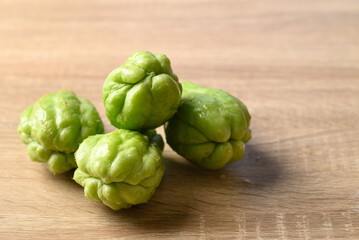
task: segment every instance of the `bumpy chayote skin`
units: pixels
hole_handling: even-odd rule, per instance
[[[238,99],[223,91],[218,89],[206,88],[190,82],[183,82],[183,95],[181,104],[176,114],[165,126],[166,137],[168,143],[174,151],[196,165],[208,169],[219,169],[223,167],[228,163],[235,162],[243,157],[245,149],[245,143],[249,141],[251,137],[250,122],[250,116],[245,105]]]
[[[131,207],[133,205],[147,202],[154,193],[161,180],[164,173],[165,167],[161,152],[163,148],[163,141],[161,136],[156,134],[153,130],[145,133],[146,135],[136,131],[120,129],[110,133],[92,136],[84,140],[75,154],[75,158],[78,166],[74,174],[74,180],[79,184],[84,187],[84,192],[86,197],[92,200],[100,202],[115,210]]]
[[[67,90],[61,90],[57,92],[48,94],[39,99],[35,104],[29,107],[22,113],[18,129],[18,133],[21,139],[27,146],[27,150],[30,157],[33,161],[42,162],[46,163],[49,170],[55,174],[63,173],[71,169],[76,167],[76,163],[74,159],[74,153],[78,148],[80,143],[86,138],[91,135],[102,133],[104,132],[103,124],[97,111],[93,105],[86,99],[76,96],[74,92]]]
[[[129,57],[125,64],[113,70],[108,76],[103,86],[103,99],[106,111],[106,114],[112,125],[119,128],[134,130],[152,129],[161,126],[175,114],[180,103],[181,99],[182,86],[178,81],[178,77],[172,72],[170,61],[164,54],[153,54],[147,51],[138,51]]]

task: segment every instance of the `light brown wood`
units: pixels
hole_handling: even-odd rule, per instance
[[[1,84],[0,105],[0,239],[255,239],[359,239],[359,5],[357,0],[283,1],[194,1],[188,0],[172,1],[90,1],[0,0],[0,80]],[[72,173],[55,176],[49,173],[43,165],[31,161],[16,132],[21,112],[44,94],[63,88],[72,89],[79,95],[90,99],[97,107],[105,123],[107,132],[113,130],[105,116],[101,93],[103,81],[111,70],[123,63],[130,54],[138,50],[147,50],[168,55],[180,79],[226,90],[244,101],[252,116],[253,138],[248,145],[245,158],[218,171],[204,171],[193,166],[177,155],[167,145],[164,153],[167,169],[163,180],[155,195],[148,203],[118,212],[84,198],[82,188],[71,179]]]

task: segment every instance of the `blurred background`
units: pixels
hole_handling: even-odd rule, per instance
[[[192,1],[188,0],[178,1],[84,1],[0,0],[0,66],[1,82],[6,91],[16,91],[16,95],[27,96],[20,105],[14,106],[19,111],[29,102],[34,102],[38,97],[61,88],[70,88],[79,94],[92,99],[103,116],[104,110],[101,103],[101,88],[104,80],[110,71],[124,62],[130,54],[138,50],[147,50],[157,53],[164,53],[171,59],[174,71],[181,80],[188,80],[214,87],[219,87],[234,94],[248,104],[251,111],[257,113],[253,121],[271,121],[271,128],[281,128],[283,121],[291,121],[292,127],[307,127],[306,123],[292,120],[305,114],[309,115],[318,121],[322,116],[333,117],[334,110],[336,122],[343,120],[343,114],[338,109],[322,110],[320,102],[330,87],[339,88],[345,91],[351,91],[353,81],[357,81],[359,56],[358,33],[358,1],[253,1]],[[284,111],[293,111],[293,118],[280,120],[265,117],[266,113],[262,108],[270,109],[280,118]],[[306,87],[304,96],[311,104],[311,108],[302,105],[299,101]],[[339,100],[334,93],[327,100],[329,105]],[[292,108],[283,110],[280,101],[284,101]],[[347,103],[354,104],[355,100],[348,98]],[[331,123],[321,122],[323,128]],[[314,83],[318,86],[314,88],[307,88]],[[340,108],[345,108],[346,104],[340,104]],[[290,93],[287,89],[296,89]]]
[[[1,151],[0,173],[0,233],[6,238],[48,238],[54,234],[60,239],[81,238],[92,239],[129,238],[136,239],[161,238],[212,239],[226,238],[253,239],[339,239],[359,237],[359,159],[359,127],[359,0],[288,1],[198,0],[139,1],[119,0],[0,0],[0,119]],[[40,97],[63,88],[70,89],[94,103],[101,115],[107,132],[114,129],[107,120],[102,102],[102,85],[109,72],[125,62],[129,55],[138,50],[146,50],[167,55],[171,59],[173,71],[179,76],[180,81],[187,80],[228,91],[246,104],[252,116],[253,138],[249,144],[244,159],[219,171],[209,172],[197,169],[178,156],[167,145],[164,153],[167,169],[163,182],[150,203],[117,214],[84,198],[82,189],[72,182],[71,175],[51,176],[44,167],[29,160],[25,147],[15,133],[21,112]]]

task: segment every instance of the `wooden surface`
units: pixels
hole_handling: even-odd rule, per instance
[[[254,239],[359,239],[359,2],[339,0],[303,1],[190,1],[109,1],[28,1],[0,0],[0,80],[1,84],[0,105],[0,239]],[[164,153],[167,169],[163,180],[155,195],[148,203],[117,212],[85,198],[81,187],[71,179],[72,173],[55,176],[49,173],[42,164],[30,161],[25,147],[17,135],[16,130],[21,112],[45,93],[68,87],[93,102],[103,118],[107,132],[113,130],[105,116],[101,95],[103,81],[111,70],[123,63],[130,54],[138,50],[147,50],[168,55],[180,79],[223,89],[242,99],[248,107],[252,117],[253,138],[248,145],[245,158],[218,171],[204,171],[193,166],[177,155],[167,145]]]

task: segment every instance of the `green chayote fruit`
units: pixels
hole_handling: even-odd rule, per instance
[[[154,193],[161,180],[164,173],[165,167],[161,152],[161,146],[163,150],[163,141],[160,135],[156,135],[154,131],[146,132],[147,135],[141,134],[140,132],[122,129],[110,133],[92,136],[84,140],[75,154],[75,158],[78,166],[74,174],[74,180],[79,184],[84,187],[84,192],[86,197],[92,200],[100,202],[115,210],[131,207],[133,205],[147,202]]]
[[[175,114],[180,103],[182,88],[177,76],[172,72],[170,61],[164,54],[153,54],[147,51],[138,51],[129,57],[125,64],[113,70],[108,76],[103,86],[103,99],[107,116],[112,125],[119,128],[134,130],[151,129],[161,126]]]
[[[85,99],[75,95],[72,91],[66,90],[61,90],[57,92],[48,94],[39,99],[35,104],[29,107],[22,113],[18,129],[18,133],[21,139],[27,146],[27,150],[30,158],[34,161],[47,163],[47,166],[50,171],[56,174],[62,173],[76,167],[74,157],[74,153],[78,148],[80,143],[88,136],[104,132],[103,124],[98,113],[92,103]]]
[[[245,143],[249,141],[251,137],[250,122],[250,116],[245,105],[240,100],[221,90],[217,89],[207,88],[188,82],[183,82],[183,95],[181,104],[176,114],[165,126],[166,137],[168,143],[174,151],[196,165],[208,169],[218,169],[223,167],[228,163],[235,162],[243,157],[245,149]]]

